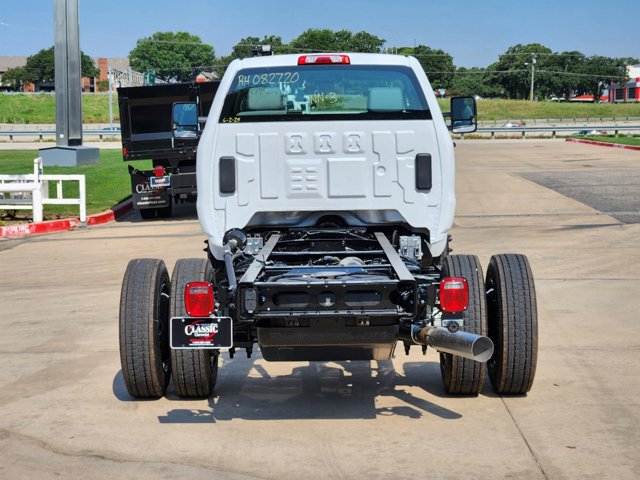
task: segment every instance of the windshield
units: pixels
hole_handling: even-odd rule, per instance
[[[431,119],[431,113],[416,77],[410,68],[398,66],[311,65],[290,67],[277,67],[241,70],[237,74],[226,97],[220,119],[220,123],[230,123],[317,120],[344,120]]]

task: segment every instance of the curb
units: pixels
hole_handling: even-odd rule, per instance
[[[608,147],[625,149],[630,150],[635,150],[640,151],[640,146],[629,145],[613,143],[590,140],[584,139],[568,138],[564,141],[575,143],[579,143],[600,146]]]
[[[133,204],[131,199],[128,199],[112,208],[114,209],[87,217],[87,226],[99,225],[112,222],[129,212],[133,210]]]
[[[80,222],[78,218],[70,218],[36,223],[22,224],[0,227],[0,238],[17,238],[26,236],[37,235],[66,231],[80,227]],[[91,226],[109,223],[131,211],[133,207],[132,200],[128,199],[105,212],[89,216],[87,218],[86,226]]]

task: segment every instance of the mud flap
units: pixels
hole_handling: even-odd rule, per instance
[[[169,207],[171,201],[167,187],[151,187],[149,178],[153,176],[153,171],[140,171],[134,170],[131,174],[132,197],[134,208],[138,209],[159,208]]]

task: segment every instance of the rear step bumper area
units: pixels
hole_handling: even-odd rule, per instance
[[[258,341],[263,357],[268,361],[357,360],[383,360],[391,358],[398,336],[398,329],[397,325],[366,327],[329,326],[318,323],[306,328],[279,328],[275,327],[258,328]]]
[[[272,235],[239,281],[236,299],[239,322],[251,322],[256,326],[258,344],[265,359],[269,361],[354,360],[383,360],[391,357],[398,339],[398,326],[401,320],[410,320],[416,316],[417,290],[416,282],[397,252],[383,234],[359,235],[352,239],[350,248],[343,248],[350,235],[343,232],[319,231],[311,235],[303,233],[286,236]]]

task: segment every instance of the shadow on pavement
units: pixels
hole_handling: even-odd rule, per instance
[[[141,218],[139,211],[135,209],[128,213],[116,219],[116,222],[121,223],[151,223],[149,224],[164,222],[171,222],[190,221],[197,220],[196,203],[184,203],[182,204],[173,205],[172,215],[167,218],[157,218],[145,220]]]
[[[214,394],[207,401],[207,407],[202,409],[204,400],[185,400],[177,396],[171,384],[165,397],[170,401],[194,403],[194,408],[185,407],[169,410],[165,416],[158,417],[159,423],[212,423],[234,419],[255,420],[312,419],[374,419],[378,416],[390,416],[395,415],[416,419],[429,415],[451,420],[462,418],[461,414],[427,400],[403,387],[418,387],[438,397],[446,397],[440,378],[439,365],[433,362],[416,362],[405,364],[401,375],[396,371],[391,360],[379,361],[310,362],[306,365],[294,367],[290,374],[271,376],[263,366],[250,359],[236,357],[233,361],[226,359],[220,368]],[[113,393],[120,401],[136,401],[127,394],[122,373],[118,372],[113,381]],[[397,405],[399,399],[403,404]]]

